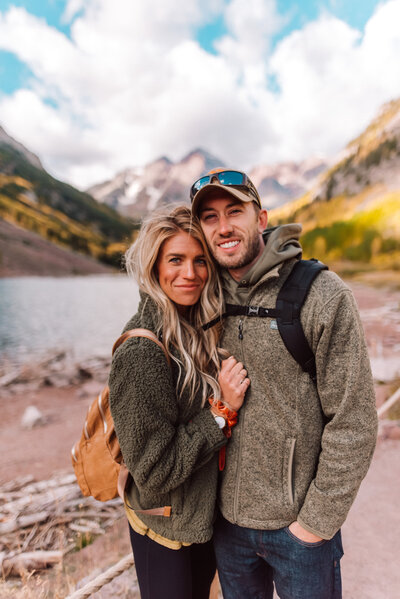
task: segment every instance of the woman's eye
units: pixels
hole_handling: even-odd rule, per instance
[[[174,257],[170,258],[169,262],[172,263],[178,263],[180,262],[180,258],[178,257]]]
[[[206,266],[206,260],[202,258],[200,258],[196,260],[196,264],[197,263],[203,266]]]

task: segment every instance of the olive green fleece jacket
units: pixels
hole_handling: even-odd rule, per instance
[[[155,532],[169,539],[189,543],[200,543],[208,541],[212,535],[212,526],[215,514],[218,467],[218,451],[226,442],[226,438],[218,426],[208,406],[201,408],[201,398],[198,394],[191,404],[186,393],[178,400],[178,366],[172,361],[172,369],[168,364],[163,351],[152,341],[145,338],[131,338],[121,345],[114,355],[109,378],[111,412],[124,460],[131,474],[131,479],[127,491],[127,497],[130,505],[138,509],[146,509],[168,505],[172,506],[171,517],[155,516],[139,513],[140,519]],[[147,295],[142,295],[137,314],[129,321],[124,330],[135,328],[146,328],[156,333],[158,326],[157,310],[151,299]]]
[[[297,519],[305,529],[325,539],[330,539],[343,524],[360,484],[368,469],[376,443],[377,421],[373,383],[364,335],[357,308],[351,291],[332,271],[322,271],[313,283],[301,313],[301,322],[316,359],[317,385],[303,371],[284,346],[275,321],[269,318],[235,316],[227,318],[221,345],[245,364],[251,384],[228,446],[220,493],[220,508],[225,518],[238,525],[258,529],[277,529],[287,526]],[[266,246],[263,255],[238,284],[226,271],[222,272],[226,302],[274,308],[279,290],[301,253],[299,225],[285,225],[265,233]]]

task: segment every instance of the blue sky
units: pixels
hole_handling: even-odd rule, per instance
[[[273,43],[275,44],[292,31],[301,28],[306,23],[317,18],[324,11],[328,11],[357,29],[362,29],[372,14],[378,2],[374,0],[358,0],[354,1],[336,0],[327,1],[311,0],[304,0],[300,3],[289,0],[281,0],[277,2],[280,12],[287,15],[288,22],[286,26],[274,36]],[[0,0],[0,11],[5,11],[11,6],[23,7],[32,14],[40,18],[45,19],[48,25],[56,28],[67,36],[70,37],[70,23],[66,23],[63,19],[66,4],[66,0]],[[8,94],[19,88],[30,75],[29,69],[11,53],[0,51],[0,89]],[[219,14],[208,23],[198,28],[194,28],[194,37],[207,52],[217,54],[213,43],[228,32],[223,15]]]
[[[274,45],[292,31],[296,29],[301,29],[305,23],[316,19],[322,12],[327,11],[346,22],[351,26],[361,30],[373,13],[378,3],[376,0],[333,0],[329,1],[315,0],[304,0],[300,3],[292,0],[278,0],[277,5],[279,10],[282,14],[286,14],[288,20],[287,25],[274,36]],[[216,53],[213,44],[214,40],[227,33],[227,29],[222,14],[196,31],[196,38],[205,50]]]
[[[261,163],[303,159],[313,155],[332,156],[367,125],[382,103],[400,95],[400,81],[398,75],[400,0],[306,0],[301,3],[285,0],[113,0],[0,0],[0,126],[38,154],[49,171],[82,187],[106,177],[126,166],[141,165],[165,153],[175,160],[199,145],[231,163],[246,167]]]

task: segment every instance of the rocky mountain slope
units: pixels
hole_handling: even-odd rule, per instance
[[[15,140],[7,134],[5,130],[0,126],[0,147],[6,147],[8,146],[16,150],[25,157],[28,162],[37,168],[44,170],[39,158],[34,154],[27,149],[24,145]]]
[[[326,170],[328,165],[326,161],[321,158],[310,158],[298,163],[294,162],[279,163],[274,165],[261,165],[254,168],[249,172],[249,176],[259,191],[263,206],[268,209],[275,208],[285,204],[290,201],[303,195],[305,192],[313,187],[321,174]]]
[[[94,186],[88,189],[89,193],[100,202],[105,203],[113,207],[123,214],[135,218],[139,218],[164,204],[175,203],[188,203],[190,186],[194,180],[209,170],[223,165],[221,160],[201,150],[194,150],[177,163],[173,163],[168,158],[163,157],[140,168],[129,168],[119,173],[111,180]]]
[[[118,264],[120,255],[119,244],[129,242],[135,225],[108,206],[100,204],[87,193],[83,193],[71,186],[55,179],[45,171],[38,158],[18,142],[7,135],[4,129],[0,129],[0,218],[10,223],[37,234],[52,243],[110,264]],[[5,258],[6,245],[0,258]]]
[[[118,173],[113,179],[89,188],[88,192],[100,202],[106,203],[125,215],[137,218],[164,204],[173,203],[188,203],[190,187],[193,182],[211,169],[225,165],[222,160],[201,149],[196,149],[175,164],[167,158],[163,157],[141,168],[131,168]],[[259,190],[264,206],[268,208],[279,206],[301,195],[314,184],[318,175],[327,168],[327,163],[320,159],[312,159],[299,163],[284,163],[271,166],[261,165],[250,170],[249,175]]]
[[[357,138],[351,141],[328,171],[322,175],[318,184],[309,192],[299,199],[271,212],[270,221],[274,224],[296,220],[304,225],[302,241],[306,255],[314,255],[333,264],[338,261],[346,262],[349,271],[362,268],[393,269],[400,270],[400,98],[383,106],[379,114]]]

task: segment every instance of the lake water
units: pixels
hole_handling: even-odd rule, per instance
[[[96,355],[102,356],[109,355],[114,341],[120,334],[124,325],[136,311],[139,299],[139,293],[136,284],[125,275],[94,275],[90,276],[57,278],[49,277],[25,277],[0,279],[0,364],[6,362],[11,366],[18,366],[30,361],[36,361],[54,351],[65,351],[73,360]]]

